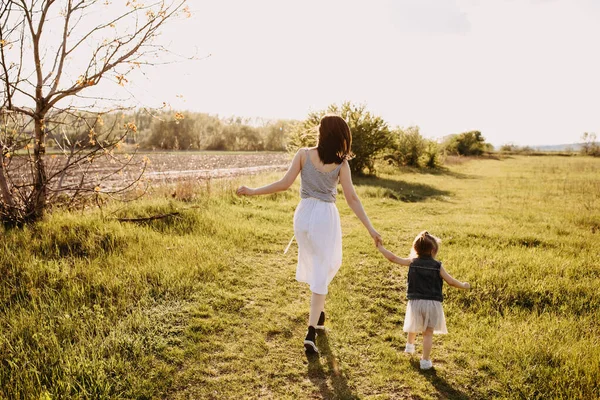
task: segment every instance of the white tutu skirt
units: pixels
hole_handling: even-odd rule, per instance
[[[406,332],[413,332],[418,333],[423,332],[428,328],[433,328],[435,334],[448,334],[447,330],[444,312],[441,301],[429,300],[409,300],[407,306],[403,330]]]
[[[328,294],[328,286],[340,268],[342,261],[342,247],[340,217],[335,203],[327,202],[312,198],[301,199],[294,215],[294,231],[298,247],[298,261],[296,275],[297,281],[309,284],[311,291],[318,294]]]

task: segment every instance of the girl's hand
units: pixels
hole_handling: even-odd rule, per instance
[[[470,289],[470,284],[467,282],[463,282],[463,289]]]
[[[372,227],[369,231],[369,233],[373,239],[376,247],[383,245],[383,240],[380,234],[373,228]]]
[[[241,186],[236,190],[236,194],[239,196],[250,196],[254,195],[254,189],[246,187],[247,186]]]

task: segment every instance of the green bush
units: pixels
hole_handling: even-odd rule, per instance
[[[421,135],[418,126],[414,126],[404,129],[398,128],[393,132],[394,140],[392,145],[384,157],[389,163],[399,167],[403,166],[437,168],[441,163],[441,151],[437,143],[434,141],[426,139]]]
[[[445,141],[445,148],[448,153],[452,154],[468,156],[472,155],[476,156],[493,150],[493,146],[485,142],[485,140],[480,131],[471,131],[458,134],[452,135]]]
[[[534,152],[534,149],[529,146],[520,146],[513,144],[508,143],[510,144],[505,144],[500,147],[500,152],[504,153],[513,154],[530,154]]]
[[[374,172],[374,160],[383,153],[391,144],[393,140],[392,135],[386,123],[381,117],[377,116],[366,110],[366,106],[353,104],[345,101],[341,106],[334,104],[330,105],[326,110],[311,112],[306,119],[295,127],[291,134],[288,146],[288,151],[295,152],[298,148],[315,146],[318,138],[318,126],[322,117],[328,113],[336,114],[342,117],[348,124],[352,133],[352,151],[355,156],[349,163],[353,174],[362,175],[367,169],[370,174]]]
[[[436,168],[440,167],[443,163],[443,158],[442,153],[440,147],[437,142],[428,139],[426,147],[423,157],[425,167],[430,168]]]
[[[422,157],[426,147],[426,142],[419,132],[419,127],[415,126],[404,129],[399,128],[394,131],[394,141],[389,152],[384,158],[389,162],[398,166],[409,166],[418,167],[420,158]]]

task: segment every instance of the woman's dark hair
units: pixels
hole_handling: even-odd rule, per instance
[[[319,137],[317,149],[320,160],[323,164],[340,163],[345,159],[350,159],[352,156],[351,150],[352,138],[350,129],[344,119],[336,115],[326,115],[320,120],[319,131]]]

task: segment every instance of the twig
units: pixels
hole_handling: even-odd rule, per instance
[[[172,213],[154,215],[154,216],[135,218],[117,218],[118,221],[123,222],[142,222],[160,219],[180,215],[180,212],[170,212]]]

